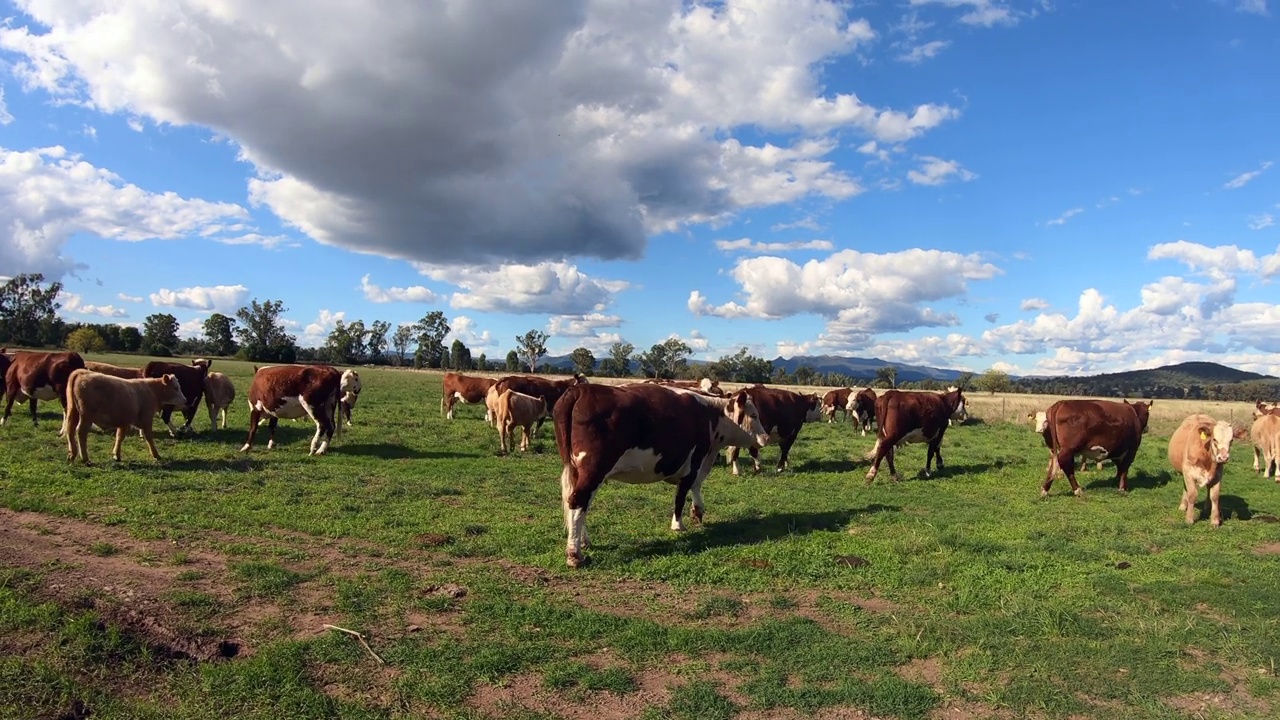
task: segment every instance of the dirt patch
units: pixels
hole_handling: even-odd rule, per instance
[[[1198,693],[1162,699],[1164,703],[1181,712],[1201,717],[1208,711],[1231,715],[1241,711],[1257,712],[1268,708],[1268,704],[1262,703],[1240,691],[1230,693]]]
[[[895,668],[895,672],[904,679],[912,682],[925,684],[936,690],[940,691],[942,670],[941,664],[938,658],[916,658],[908,663]]]
[[[1280,542],[1270,542],[1254,548],[1253,553],[1260,556],[1280,554]]]
[[[571,720],[624,720],[637,717],[648,707],[665,705],[670,697],[670,686],[682,682],[673,676],[660,677],[656,674],[644,673],[636,677],[638,688],[634,692],[621,694],[605,691],[578,694],[546,688],[541,675],[534,673],[524,673],[503,679],[499,684],[481,685],[476,690],[466,704],[490,716],[501,716],[520,710],[546,714]]]
[[[1019,716],[1009,710],[994,708],[983,703],[967,700],[948,700],[941,706],[935,709],[929,716],[934,720],[1011,720]]]

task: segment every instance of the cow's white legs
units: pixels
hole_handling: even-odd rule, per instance
[[[566,554],[566,562],[571,567],[579,567],[583,560],[582,550],[586,543],[585,516],[586,508],[570,509],[569,504],[573,491],[572,471],[568,466],[562,470],[561,478],[562,494],[562,505],[567,533]]]

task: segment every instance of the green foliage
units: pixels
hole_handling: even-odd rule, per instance
[[[520,368],[520,359],[516,350],[510,350],[505,357],[505,370],[508,372],[518,372]]]
[[[228,316],[215,312],[203,323],[204,340],[209,353],[213,355],[225,357],[232,356],[239,350],[234,338],[235,320]]]
[[[390,323],[380,320],[375,320],[370,324],[366,341],[366,349],[369,361],[378,364],[386,363],[386,353],[388,341],[387,334],[390,330]]]
[[[987,370],[973,382],[973,388],[982,392],[988,392],[993,394],[997,392],[1006,392],[1012,388],[1012,382],[1007,372],[993,368]]]
[[[707,374],[719,380],[752,384],[770,382],[773,375],[773,365],[772,361],[757,357],[749,354],[747,348],[743,347],[734,356],[726,355],[708,364]]]
[[[682,340],[676,337],[672,337],[661,343],[654,344],[649,351],[639,355],[639,363],[644,374],[649,377],[669,379],[681,376],[688,367],[688,358],[692,351],[690,347]]]
[[[99,353],[108,350],[108,344],[96,330],[88,327],[82,327],[73,331],[68,337],[64,344],[67,349],[81,353]]]
[[[531,374],[536,371],[537,363],[547,353],[546,343],[549,338],[548,333],[535,329],[531,329],[523,335],[516,338],[517,346],[516,352],[519,359]]]
[[[460,339],[455,339],[451,345],[449,359],[449,367],[455,370],[466,371],[472,369],[473,363],[470,350],[466,346]]]
[[[601,361],[600,371],[602,375],[613,377],[626,377],[630,375],[635,348],[630,342],[620,341],[612,344],[607,352],[609,356]]]
[[[588,349],[584,347],[578,347],[572,351],[570,358],[573,364],[575,372],[585,375],[595,375],[596,359],[593,353]]]
[[[249,305],[238,310],[236,315],[241,325],[234,330],[247,360],[263,362],[293,362],[297,354],[296,337],[286,332],[281,318],[287,310],[281,300],[267,300],[263,302],[253,299]]]
[[[179,342],[178,333],[180,325],[177,319],[174,315],[167,313],[156,313],[147,316],[144,321],[142,334],[143,340],[143,347],[146,352],[153,353],[163,350],[170,356],[177,347]]]
[[[41,273],[16,275],[0,286],[0,344],[34,347],[57,343],[61,337],[61,323],[56,314],[61,305],[56,299],[62,290],[62,283],[55,281],[44,287],[44,277]]]
[[[408,352],[416,337],[413,324],[402,324],[397,327],[391,341],[394,352],[395,365],[403,365],[406,360],[409,356]]]
[[[897,368],[892,366],[884,366],[876,370],[874,384],[877,387],[893,389],[897,387]]]

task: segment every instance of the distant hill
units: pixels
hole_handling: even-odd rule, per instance
[[[802,366],[807,366],[820,373],[840,373],[854,379],[873,380],[878,369],[887,366],[897,368],[897,382],[912,382],[924,380],[951,381],[957,379],[964,371],[906,364],[883,360],[878,358],[862,358],[831,355],[819,355],[817,356],[797,356],[790,358],[777,357],[772,361],[775,368],[782,367],[790,374]]]
[[[1108,382],[1124,386],[1136,386],[1171,385],[1175,386],[1224,384],[1265,380],[1275,380],[1275,377],[1241,370],[1211,362],[1188,362],[1151,369],[1129,371],[1088,376],[1089,380],[1097,382]]]

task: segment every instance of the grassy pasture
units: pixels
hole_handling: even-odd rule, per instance
[[[1061,478],[1048,499],[1038,498],[1048,452],[1021,419],[1053,397],[972,395],[973,423],[947,431],[944,473],[924,480],[922,445],[898,452],[903,483],[862,484],[872,441],[843,423],[806,426],[784,475],[771,473],[777,448],[762,450],[763,473],[734,479],[721,464],[706,482],[707,524],[678,535],[667,530],[673,493],[669,486],[605,485],[588,514],[591,565],[576,572],[565,567],[556,450],[547,425],[527,455],[503,456],[479,406],[458,406],[453,423],[441,419],[439,373],[362,368],[364,390],[354,420],[325,458],[306,456],[313,425],[281,420],[276,449],[237,453],[246,432],[250,364],[217,360],[238,387],[227,430],[211,431],[202,407],[195,436],[157,440],[163,461],[153,464],[136,435],[125,440],[123,464],[111,463],[107,436],[90,436],[97,467],[67,466],[56,404],[43,404],[38,430],[19,412],[0,431],[0,708],[0,717],[186,718],[595,717],[689,718],[1274,717],[1280,707],[1280,487],[1253,475],[1249,443],[1237,444],[1223,484],[1224,527],[1183,524],[1177,505],[1183,482],[1166,467],[1166,438],[1182,416],[1204,408],[1247,425],[1249,406],[1158,400],[1125,496],[1117,491],[1110,466],[1079,474],[1086,496],[1074,499]],[[168,657],[176,634],[192,644],[234,642],[231,659],[197,662]],[[363,632],[382,666],[351,637],[323,629],[324,622]],[[141,358],[92,357],[135,366]]]

